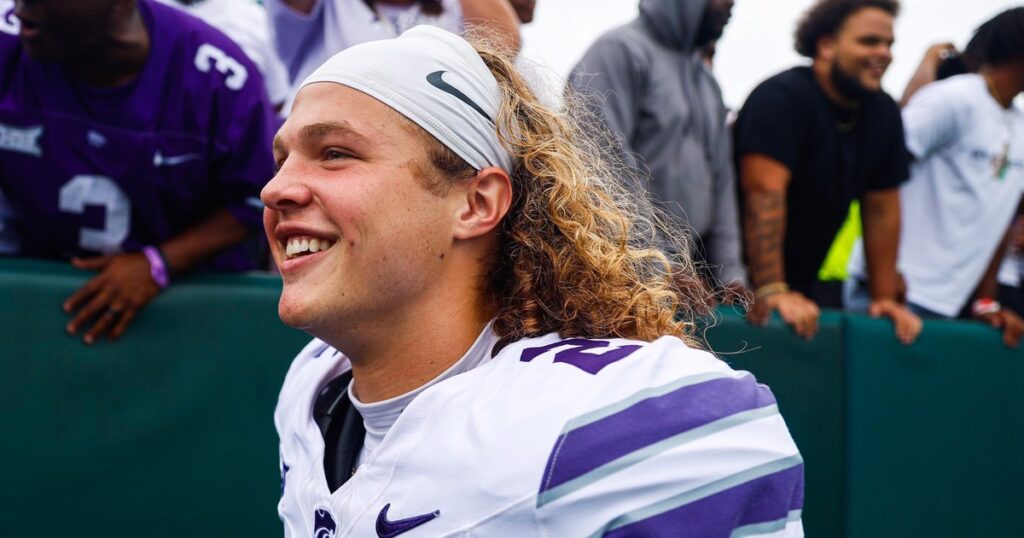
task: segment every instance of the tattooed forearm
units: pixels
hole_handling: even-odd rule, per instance
[[[754,190],[745,193],[744,216],[744,244],[752,282],[755,288],[776,282],[784,281],[783,244],[785,229],[786,206],[785,191],[767,190]]]

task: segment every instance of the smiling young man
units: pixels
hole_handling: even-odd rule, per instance
[[[279,509],[287,536],[679,536],[726,536],[738,529],[770,536],[802,536],[803,464],[769,389],[694,346],[692,312],[708,299],[688,259],[675,266],[654,247],[653,209],[622,186],[620,171],[602,158],[601,146],[583,134],[575,115],[557,114],[541,105],[508,58],[434,27],[418,27],[395,39],[361,44],[334,56],[304,82],[274,145],[279,172],[263,191],[266,230],[282,274],[281,319],[317,337],[295,359],[284,382],[274,420],[280,437],[282,493]]]
[[[748,316],[753,323],[764,324],[774,310],[800,335],[808,338],[816,334],[820,306],[841,307],[841,289],[826,290],[816,275],[854,200],[860,200],[871,290],[870,314],[892,318],[898,339],[905,343],[913,342],[923,325],[917,316],[900,303],[900,279],[895,266],[900,223],[899,186],[909,174],[899,107],[881,88],[881,80],[892,60],[893,24],[899,6],[895,0],[819,0],[805,15],[796,31],[796,50],[813,61],[811,66],[793,68],[768,79],[755,89],[739,114],[735,127],[735,143],[744,209],[744,248],[756,299]]]

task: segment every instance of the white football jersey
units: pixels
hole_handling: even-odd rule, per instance
[[[346,357],[315,339],[295,359],[285,379],[275,417],[281,444],[282,498],[278,507],[288,537],[523,537],[802,536],[803,463],[770,391],[748,373],[735,371],[710,354],[689,348],[676,338],[665,337],[651,343],[620,339],[565,339],[554,334],[512,343],[474,369],[436,382],[416,396],[347,483],[330,493],[323,467],[324,441],[311,413],[317,396],[328,381],[351,368]],[[476,346],[470,352],[491,354],[491,346]]]

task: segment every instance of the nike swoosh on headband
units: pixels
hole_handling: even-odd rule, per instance
[[[487,113],[475,102],[459,90],[443,80],[442,75],[448,71],[441,70],[430,73],[426,77],[427,82],[433,86],[459,99],[471,107],[489,121],[493,124],[493,121]]]

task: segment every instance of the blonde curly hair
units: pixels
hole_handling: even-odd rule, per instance
[[[504,344],[523,338],[556,332],[563,337],[618,337],[650,341],[666,335],[674,335],[692,346],[701,347],[696,334],[695,318],[708,312],[712,296],[687,253],[691,252],[690,236],[650,203],[635,172],[620,161],[612,135],[598,126],[581,101],[572,95],[566,96],[564,110],[558,111],[542,103],[516,68],[510,54],[479,34],[467,37],[498,82],[502,96],[496,123],[499,136],[516,160],[511,174],[513,201],[502,225],[500,247],[488,274],[488,290],[498,310],[493,328]],[[443,191],[455,181],[475,176],[474,168],[423,130],[436,180],[428,188]],[[668,255],[659,246],[680,254]]]

